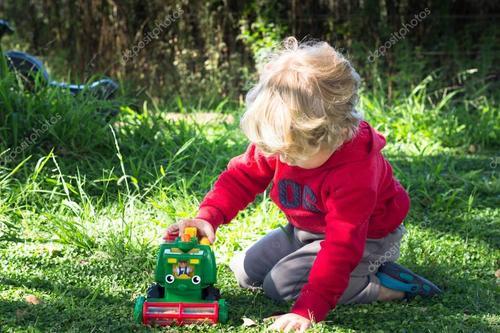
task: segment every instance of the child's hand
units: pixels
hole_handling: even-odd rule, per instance
[[[305,332],[311,325],[311,321],[306,318],[294,313],[287,313],[276,318],[273,324],[269,328],[269,330],[275,330],[287,332],[292,332],[290,331],[299,332]]]
[[[179,235],[183,235],[185,227],[196,227],[198,231],[198,236],[203,237],[205,235],[212,244],[215,240],[215,232],[213,226],[208,222],[204,220],[200,219],[183,219],[172,225],[167,228],[166,233],[179,233]]]

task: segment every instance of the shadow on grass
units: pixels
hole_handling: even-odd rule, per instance
[[[104,302],[100,300],[95,300],[91,303],[73,297],[63,296],[51,298],[38,305],[34,305],[19,301],[10,301],[0,300],[0,322],[3,328],[27,330],[29,329],[44,332],[66,332],[70,331],[77,332],[118,332],[122,331],[133,332],[139,331],[141,327],[133,322],[131,315],[132,304],[128,301],[118,302]],[[129,307],[124,307],[124,305],[129,305]]]
[[[90,288],[79,287],[59,282],[55,282],[50,280],[37,277],[25,277],[13,279],[0,277],[0,284],[4,286],[16,287],[21,288],[25,288],[39,292],[55,292],[67,298],[88,299],[101,303],[107,303],[109,304],[123,302],[126,298],[108,295],[110,294],[103,295],[101,290],[97,290]]]
[[[362,305],[340,305],[333,311],[322,325],[328,328],[340,328],[362,332],[374,332],[378,330],[385,332],[473,332],[494,332],[493,318],[490,323],[486,318],[497,314],[496,307],[498,295],[494,293],[495,283],[493,277],[490,282],[468,277],[466,273],[462,276],[450,275],[450,268],[445,265],[431,267],[420,267],[404,262],[408,267],[417,272],[424,272],[426,277],[437,283],[444,291],[443,295],[430,299],[424,299],[419,297],[411,301],[400,301]],[[269,299],[260,291],[250,291],[239,288],[234,289],[235,281],[231,276],[231,283],[223,291],[223,296],[230,303],[231,315],[230,324],[236,326],[241,325],[243,316],[250,318],[263,325],[263,319],[275,313],[289,311],[290,304],[275,302]],[[223,267],[224,274],[230,274],[229,268]]]
[[[396,172],[396,176],[409,191],[412,202],[408,220],[413,224],[445,234],[452,234],[457,235],[466,241],[475,240],[486,243],[492,248],[500,248],[500,226],[498,222],[498,203],[499,189],[495,182],[495,171],[491,166],[491,155],[469,155],[457,156],[453,154],[440,154],[435,156],[406,157],[398,156],[391,159]]]
[[[17,330],[32,330],[46,332],[134,332],[146,329],[134,323],[132,315],[133,310],[132,293],[127,292],[132,282],[126,277],[133,272],[137,279],[144,279],[144,273],[135,266],[117,268],[116,263],[108,262],[102,265],[98,262],[92,261],[83,267],[81,258],[67,258],[63,261],[46,261],[44,257],[39,259],[35,256],[18,258],[16,265],[12,272],[5,272],[0,275],[0,291],[5,295],[12,295],[13,300],[8,300],[4,295],[0,300],[0,324],[2,328]],[[18,300],[28,295],[35,295],[38,304]],[[27,265],[32,270],[24,270]]]
[[[430,299],[417,298],[409,302],[399,301],[366,305],[340,306],[328,319],[333,325],[364,332],[372,332],[377,330],[388,331],[421,332],[494,332],[493,315],[497,314],[497,307],[498,297],[494,293],[495,284],[493,277],[490,282],[468,277],[466,273],[462,276],[450,275],[448,266],[442,265],[431,267],[420,267],[408,264],[408,267],[417,272],[428,272],[423,274],[443,288],[443,295]],[[491,317],[491,322],[486,318]]]
[[[409,302],[378,303],[369,305],[351,305],[339,306],[323,324],[328,330],[335,327],[363,332],[384,331],[401,331],[464,332],[477,331],[484,332],[493,331],[494,324],[485,318],[497,314],[496,307],[498,295],[494,293],[495,285],[493,274],[490,280],[481,280],[476,276],[451,266],[436,264],[432,266],[418,266],[409,258],[403,257],[402,263],[411,269],[429,278],[443,288],[444,294],[439,297],[431,299],[419,299]],[[70,262],[65,262],[58,268],[61,272],[61,280],[55,282],[51,277],[43,278],[22,274],[15,277],[0,276],[0,284],[4,289],[25,290],[36,295],[42,295],[40,304],[35,305],[16,300],[0,300],[0,322],[4,328],[19,329],[29,328],[43,331],[76,331],[80,332],[95,331],[122,331],[126,332],[139,331],[151,331],[133,323],[131,294],[123,293],[112,293],[104,292],[98,287],[99,283],[84,285],[76,285],[75,274],[71,272]],[[224,328],[242,331],[243,316],[257,321],[260,328],[266,326],[262,319],[278,312],[286,312],[291,304],[273,302],[260,291],[254,292],[237,287],[236,282],[227,265],[219,265],[219,286],[222,290],[222,296],[229,302],[230,320]],[[96,282],[108,275],[98,267],[97,272],[90,280]],[[131,274],[129,268],[123,266],[117,276]],[[118,286],[126,281],[115,281]],[[136,280],[143,280],[138,274]],[[45,267],[36,267],[39,271]],[[207,331],[203,327],[199,331]],[[70,277],[65,281],[64,276]]]

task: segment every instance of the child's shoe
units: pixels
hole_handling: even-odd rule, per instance
[[[406,268],[393,262],[386,262],[380,266],[376,276],[379,278],[381,285],[387,288],[405,292],[405,298],[409,300],[418,295],[425,297],[431,297],[442,292],[436,285]]]

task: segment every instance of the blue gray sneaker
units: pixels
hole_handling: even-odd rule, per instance
[[[376,276],[379,278],[381,285],[387,288],[405,292],[405,298],[409,300],[418,295],[425,297],[431,297],[442,292],[436,285],[424,278],[414,273],[408,269],[400,265],[393,262],[386,262],[380,266]]]

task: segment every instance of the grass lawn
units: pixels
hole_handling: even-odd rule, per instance
[[[78,106],[63,98],[55,97],[51,106],[37,109],[33,106],[47,96],[32,96],[13,100],[23,104],[26,113],[44,119],[58,111],[63,118],[14,160],[0,168],[0,332],[91,332],[176,331],[180,328],[154,329],[142,327],[132,321],[133,298],[144,293],[152,281],[159,235],[165,227],[179,218],[194,216],[198,203],[231,157],[242,152],[246,144],[232,117],[167,116],[155,107],[146,105],[139,114],[124,108],[111,127],[93,115],[95,105]],[[431,300],[417,299],[409,303],[401,302],[368,305],[340,306],[325,321],[311,329],[317,332],[496,332],[500,329],[499,280],[494,274],[500,267],[500,185],[498,179],[500,168],[498,152],[491,143],[451,146],[446,141],[468,138],[477,143],[477,126],[482,126],[484,132],[498,130],[498,108],[487,100],[483,106],[489,108],[480,119],[493,127],[468,119],[470,125],[461,132],[431,116],[444,108],[437,103],[427,105],[427,98],[420,99],[418,91],[396,103],[390,114],[383,115],[384,104],[368,93],[362,104],[371,123],[386,135],[389,143],[384,153],[394,166],[395,172],[412,197],[412,209],[405,223],[408,231],[402,245],[401,263],[429,278],[445,290],[442,296]],[[249,245],[270,230],[287,222],[264,194],[231,224],[221,228],[214,246],[219,264],[218,285],[230,305],[230,321],[227,325],[188,327],[184,331],[217,332],[263,331],[266,326],[262,319],[277,311],[286,311],[290,305],[271,302],[260,292],[254,293],[239,289],[227,265],[233,253]],[[215,113],[237,115],[237,111],[221,104]],[[254,320],[257,325],[249,327],[242,326],[244,317]],[[23,124],[25,134],[38,123]],[[405,118],[409,109],[416,110],[412,119]],[[185,107],[179,102],[173,109],[183,112]],[[12,138],[11,147],[20,144]],[[457,107],[446,100],[450,109]],[[11,133],[0,130],[7,137]]]

